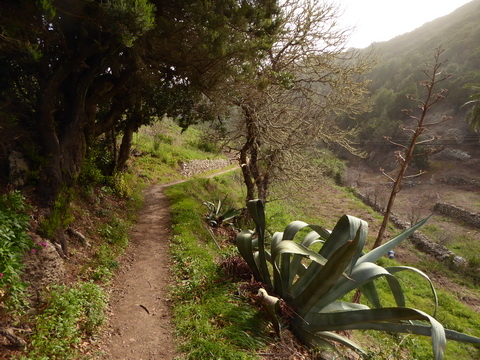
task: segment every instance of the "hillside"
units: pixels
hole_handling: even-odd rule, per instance
[[[471,151],[478,145],[478,136],[469,129],[464,117],[469,108],[462,108],[463,104],[468,101],[472,91],[466,85],[480,82],[480,24],[478,20],[480,13],[480,0],[474,0],[448,15],[427,23],[413,31],[386,42],[372,44],[369,48],[361,50],[364,55],[373,53],[378,59],[377,66],[367,75],[371,82],[370,87],[373,108],[371,112],[363,115],[357,119],[361,129],[359,137],[360,143],[373,153],[372,161],[376,163],[383,162],[386,158],[378,158],[378,153],[385,154],[385,149],[378,150],[377,145],[388,145],[382,137],[389,136],[400,139],[406,135],[398,128],[407,121],[402,109],[416,109],[416,104],[406,98],[406,93],[423,100],[424,89],[419,83],[426,78],[422,70],[430,70],[434,57],[435,49],[441,47],[444,51],[441,57],[443,73],[451,74],[451,77],[438,85],[437,92],[442,88],[447,88],[446,98],[435,106],[429,114],[430,119],[437,121],[444,115],[452,116],[451,120],[428,130],[441,137],[432,144],[437,147],[445,146],[459,148],[465,151]],[[394,148],[388,148],[388,152],[392,152]],[[345,123],[351,124],[346,119]]]
[[[430,22],[409,33],[397,37],[387,42],[375,43],[369,48],[362,50],[363,54],[374,52],[378,58],[378,63],[369,75],[372,105],[372,111],[359,117],[359,143],[368,151],[368,156],[364,161],[346,156],[350,160],[346,180],[347,185],[354,187],[381,207],[385,207],[391,191],[389,179],[378,169],[383,168],[390,176],[395,177],[398,166],[394,152],[402,149],[386,140],[383,136],[391,136],[396,143],[408,144],[410,133],[401,130],[402,125],[413,125],[401,109],[411,109],[415,112],[418,104],[406,98],[405,94],[411,94],[420,99],[424,99],[425,89],[419,83],[426,78],[422,70],[430,70],[436,48],[441,47],[445,50],[441,56],[442,65],[441,71],[452,76],[438,85],[437,89],[446,88],[445,98],[432,107],[427,116],[427,123],[436,122],[440,124],[429,126],[423,139],[435,136],[435,140],[418,147],[418,155],[411,164],[409,176],[424,171],[423,175],[406,180],[395,204],[393,211],[405,220],[434,213],[427,231],[433,241],[440,243],[466,259],[472,264],[477,263],[476,250],[480,237],[479,229],[463,225],[435,211],[435,204],[444,202],[459,207],[473,214],[478,213],[479,205],[478,191],[480,182],[480,156],[479,135],[471,130],[465,120],[467,109],[461,107],[469,98],[471,91],[466,85],[480,82],[480,1],[474,0],[448,15]],[[450,120],[441,123],[442,115],[452,116]]]

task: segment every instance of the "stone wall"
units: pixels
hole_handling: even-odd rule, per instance
[[[467,224],[475,227],[480,228],[480,214],[476,213],[472,213],[468,211],[454,205],[449,204],[440,202],[435,204],[434,211],[439,213],[461,221]]]
[[[181,167],[180,173],[185,176],[191,176],[208,171],[212,170],[225,168],[233,163],[233,161],[229,159],[220,159],[210,160],[193,160],[189,162],[182,162]]]
[[[416,248],[423,252],[433,256],[437,260],[442,262],[454,270],[461,270],[467,266],[467,261],[444,246],[433,241],[419,231],[415,231],[410,237]],[[405,230],[410,228],[410,224],[404,221],[398,216],[395,214],[391,214],[390,220],[398,229]],[[358,198],[378,212],[383,213],[384,211],[375,204],[371,203],[370,199],[366,195],[362,194],[357,191],[356,194]]]

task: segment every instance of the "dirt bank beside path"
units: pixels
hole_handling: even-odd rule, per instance
[[[121,261],[121,269],[115,279],[112,287],[110,303],[110,326],[102,347],[106,354],[104,359],[141,360],[166,360],[173,359],[177,354],[173,334],[167,289],[170,278],[171,261],[169,253],[169,242],[171,225],[168,200],[163,192],[164,188],[189,180],[184,180],[164,185],[154,185],[145,191],[145,206],[138,214],[138,222],[131,232],[129,248]],[[237,169],[232,168],[208,176],[209,178]]]

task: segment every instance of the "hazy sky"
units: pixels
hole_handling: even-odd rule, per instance
[[[390,40],[396,36],[412,31],[420,26],[437,18],[448,14],[472,0],[332,0],[339,5],[344,11],[343,15],[339,19],[343,26],[356,27],[348,43],[349,46],[361,48],[367,47],[373,42]]]

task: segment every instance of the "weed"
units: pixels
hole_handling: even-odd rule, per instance
[[[24,253],[28,251],[34,246],[34,242],[26,233],[29,227],[29,217],[27,214],[28,207],[23,196],[17,191],[0,196],[0,290],[5,289],[5,301],[9,310],[16,313],[20,313],[26,306],[26,302],[24,290],[27,284],[21,281],[20,276],[23,265],[22,258]]]
[[[83,338],[92,334],[103,322],[105,318],[105,309],[108,297],[100,287],[92,283],[81,283],[71,288],[64,286],[53,286],[48,290],[46,307],[36,319],[35,327],[27,354],[21,357],[20,360],[39,359],[78,359],[80,351],[78,346]]]
[[[70,210],[70,205],[73,195],[73,189],[67,189],[65,186],[59,194],[56,199],[53,207],[51,213],[40,222],[39,227],[39,232],[43,237],[50,238],[55,238],[57,231],[61,228],[65,229],[74,220]]]

